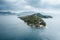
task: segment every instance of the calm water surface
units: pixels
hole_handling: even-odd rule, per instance
[[[60,20],[59,16],[55,16],[54,18],[50,19],[43,19],[45,20],[47,24],[46,28],[42,29],[33,29],[26,25],[26,23],[25,23],[21,20],[19,18],[18,19],[16,15],[0,15],[0,40],[60,40]]]

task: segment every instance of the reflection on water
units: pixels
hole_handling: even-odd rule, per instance
[[[59,26],[60,22],[59,23],[60,19],[57,17],[58,18],[48,19],[43,19],[46,21],[47,25],[45,29],[38,29],[30,28],[30,27],[25,24],[27,23],[25,23],[21,20],[18,18],[16,17],[18,16],[12,15],[4,15],[6,16],[0,15],[0,40],[60,40],[60,24]]]

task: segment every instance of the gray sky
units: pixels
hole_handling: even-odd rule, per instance
[[[60,0],[0,0],[0,10],[5,10],[6,11],[7,10],[19,12],[22,11],[31,11],[40,12],[51,13],[55,13],[60,14]]]

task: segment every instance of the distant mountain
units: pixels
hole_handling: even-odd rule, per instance
[[[22,16],[32,15],[33,17],[35,15],[40,17],[43,18],[52,18],[52,16],[48,15],[43,15],[40,13],[34,13],[33,11],[29,11],[27,12],[23,12],[17,15],[21,17]]]
[[[26,12],[22,12],[16,15],[21,16],[25,16],[30,15],[34,13],[33,11],[30,11]]]
[[[0,15],[16,15],[14,13],[8,12],[0,12]]]
[[[52,18],[52,16],[47,15],[43,15],[40,13],[35,13],[34,15],[33,13],[33,17],[35,15],[40,17],[43,18]]]
[[[20,16],[25,16],[30,15],[34,16],[34,15],[38,16],[42,18],[52,18],[52,16],[48,15],[43,15],[40,13],[35,13],[31,11],[32,12],[23,12],[17,15],[19,16],[22,17]]]
[[[14,13],[7,11],[9,12],[0,12],[0,15],[13,15],[24,16],[30,15],[34,16],[34,15],[38,16],[42,18],[52,18],[52,16],[47,15],[43,15],[40,13],[35,13],[32,11],[24,12],[18,13]]]

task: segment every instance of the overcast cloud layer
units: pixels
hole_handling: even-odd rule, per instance
[[[56,13],[60,14],[60,0],[0,0],[0,10],[5,10],[6,12],[6,10],[18,12],[23,11],[30,11],[39,12],[52,13]]]

